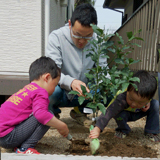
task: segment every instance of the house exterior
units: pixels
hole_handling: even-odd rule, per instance
[[[74,9],[74,1],[66,0],[22,0],[24,1],[18,0],[0,0],[0,17],[1,21],[0,28],[0,61],[0,95],[10,95],[12,94],[29,82],[29,77],[28,72],[30,64],[36,59],[45,54],[45,48],[47,44],[48,40],[48,36],[51,31],[60,27],[64,25],[68,20],[71,16]]]
[[[124,40],[127,40],[126,32],[128,32],[132,31],[133,33],[139,30],[139,29],[143,29],[142,30],[137,36],[143,38],[144,42],[140,42],[136,41],[137,44],[138,42],[141,46],[141,48],[135,48],[131,56],[134,59],[139,59],[142,61],[137,64],[131,66],[131,69],[136,71],[142,69],[155,73],[157,73],[160,69],[160,62],[158,65],[159,58],[158,53],[158,49],[160,49],[160,0],[105,0],[103,6],[103,8],[107,8],[112,9],[116,11],[118,9],[124,9],[124,12],[122,20],[122,26],[115,32],[117,32],[122,36]],[[116,37],[112,37],[111,40],[116,41]]]
[[[160,72],[160,69],[159,54],[158,50],[160,50],[160,0],[105,0],[103,6],[103,8],[108,8],[116,11],[118,9],[124,9],[124,12],[122,20],[122,26],[115,32],[118,32],[120,36],[122,36],[125,41],[127,40],[126,32],[130,32],[131,30],[133,33],[138,30],[141,29],[143,30],[137,36],[143,38],[144,42],[140,42],[136,41],[136,43],[140,44],[142,48],[135,48],[135,49],[130,56],[130,57],[134,59],[140,60],[142,61],[137,64],[133,65],[130,66],[131,70],[135,71],[140,70],[146,70],[153,73],[157,78],[157,72]],[[115,37],[111,37],[110,41],[111,40],[116,42],[117,38]],[[158,90],[154,98],[158,100]]]
[[[114,10],[119,9],[124,9],[123,17],[122,19],[122,23],[124,23],[128,18],[132,16],[135,11],[145,2],[148,0],[105,0],[103,6],[103,8],[109,8]]]

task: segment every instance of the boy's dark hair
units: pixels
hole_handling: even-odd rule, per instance
[[[131,91],[133,90],[136,94],[141,96],[142,98],[146,98],[150,99],[153,98],[154,95],[157,89],[157,81],[155,77],[148,72],[144,70],[141,70],[137,72],[132,76],[134,77],[138,77],[140,79],[140,83],[136,81],[130,81],[131,83],[136,84],[138,90],[136,92],[136,90],[132,84],[129,85],[127,89],[127,91]]]
[[[89,26],[90,28],[90,24],[94,24],[97,25],[97,15],[96,11],[92,5],[88,3],[84,3],[82,4],[77,6],[74,11],[71,18],[71,23],[73,27],[75,23],[75,21],[77,21],[83,26],[87,26],[87,27]]]
[[[46,73],[50,73],[50,74],[52,78],[53,79],[59,76],[60,76],[61,71],[60,68],[57,67],[56,63],[52,59],[48,57],[43,56],[37,59],[30,65],[29,72],[29,79],[31,83],[34,80],[38,80],[42,75]]]

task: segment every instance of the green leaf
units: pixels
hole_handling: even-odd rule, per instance
[[[140,83],[140,79],[138,77],[134,77],[129,79],[131,81],[136,81]]]
[[[104,37],[105,39],[115,36],[115,34],[106,34]]]
[[[129,59],[126,59],[125,61],[128,65],[129,63]]]
[[[85,96],[86,94],[86,98],[90,98],[93,99],[93,95],[90,93],[86,93]]]
[[[119,81],[119,79],[115,79],[115,80],[116,85]]]
[[[94,74],[85,73],[85,75],[89,80],[90,78],[90,80],[95,78]]]
[[[129,49],[131,47],[129,46],[125,46],[121,49],[124,50]]]
[[[107,99],[105,94],[103,97],[103,103],[106,104],[107,103]]]
[[[103,39],[101,37],[97,36],[98,42],[98,44],[103,42]]]
[[[102,47],[103,47],[107,48],[112,46],[114,43],[113,41],[108,41],[104,43],[103,42]]]
[[[135,37],[136,40],[140,40],[144,41],[143,38],[137,37]]]
[[[79,104],[82,105],[85,99],[85,97],[81,96],[79,96],[78,99]]]
[[[113,48],[107,48],[107,50],[113,53],[115,53],[117,51]]]
[[[136,43],[132,43],[130,44],[134,45],[138,47],[140,47],[142,46]]]
[[[89,39],[89,43],[93,45],[95,50],[96,48],[97,50],[97,45],[98,41],[94,39],[90,40]],[[89,48],[88,50],[90,50]],[[84,51],[85,51],[85,50],[84,49]]]
[[[139,29],[138,32],[139,33],[143,30],[141,29]]]
[[[69,92],[69,94],[73,94],[76,95],[81,94],[79,92],[75,91],[73,91],[73,90]]]
[[[97,58],[98,60],[98,55],[96,53],[91,56],[92,60],[96,62]]]
[[[122,91],[124,91],[129,85],[129,83],[123,83],[122,86]]]
[[[117,58],[116,57],[115,62],[119,64],[124,64],[123,60],[119,58]]]
[[[131,39],[133,35],[133,34],[132,30],[131,32],[127,32],[127,35],[128,39]]]
[[[105,107],[102,103],[98,103],[97,105],[101,112],[105,115],[106,112],[106,108]]]
[[[81,87],[83,95],[85,95],[86,92],[87,94],[86,87],[82,85],[81,85]]]
[[[103,30],[101,29],[96,25],[90,24],[91,25],[94,32],[98,34],[96,35],[102,35],[103,34]]]
[[[134,60],[134,61],[129,64],[132,64],[137,63],[141,61],[142,60]]]
[[[97,105],[95,103],[91,102],[89,103],[87,103],[86,107],[90,108],[97,109]]]
[[[93,53],[89,52],[86,56],[86,58],[93,56]]]
[[[132,83],[131,83],[133,87],[134,87],[137,92],[138,90],[137,85]]]
[[[104,31],[101,29],[99,28],[95,31],[97,31],[101,34],[99,35],[102,35]]]
[[[117,32],[116,35],[118,37],[120,41],[118,41],[118,43],[123,45],[124,44],[124,40],[123,40],[122,36],[120,36]]]
[[[111,58],[107,55],[103,55],[102,58],[106,58],[108,59]]]

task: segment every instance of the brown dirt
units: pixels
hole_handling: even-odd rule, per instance
[[[96,157],[97,155],[104,156],[109,156],[132,157],[140,157],[147,158],[145,157],[156,158],[160,158],[160,143],[156,143],[152,142],[145,137],[143,133],[146,119],[144,118],[143,118],[135,122],[130,122],[129,125],[131,127],[132,131],[125,139],[119,139],[114,137],[114,130],[117,126],[114,120],[115,119],[112,119],[102,133],[101,133],[99,138],[100,142],[100,147],[95,155]],[[36,148],[40,153],[45,154],[61,154],[70,155],[68,154],[77,155],[91,155],[91,153],[89,145],[90,139],[88,138],[89,134],[89,127],[85,126],[82,126],[76,123],[69,115],[70,111],[73,108],[62,108],[61,118],[60,119],[67,124],[70,131],[70,133],[74,139],[72,142],[63,137],[58,133],[56,129],[52,128],[49,129],[49,130],[39,142],[36,147]],[[2,147],[1,152],[13,152],[12,150],[8,150],[3,148]]]

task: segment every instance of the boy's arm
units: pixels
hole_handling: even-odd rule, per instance
[[[48,125],[48,126],[56,128],[61,135],[65,137],[68,135],[69,131],[67,125],[63,122],[58,119],[54,116],[53,115],[53,114],[48,111],[49,100],[48,97],[48,92],[41,88],[36,90],[35,90],[31,96],[32,100],[32,109],[34,117],[41,123],[44,125]]]
[[[128,105],[126,101],[126,92],[125,92],[121,94],[117,96],[117,97],[114,101],[106,110],[106,111],[105,115],[101,114],[98,119],[95,126],[99,128],[102,132],[103,130],[107,125],[110,119],[113,118],[119,113],[123,110],[129,107],[128,106]]]
[[[63,137],[67,137],[67,136],[69,132],[69,130],[66,124],[58,119],[54,116],[53,117],[50,121],[49,121],[45,124],[48,125],[48,126],[56,128],[58,131]]]

